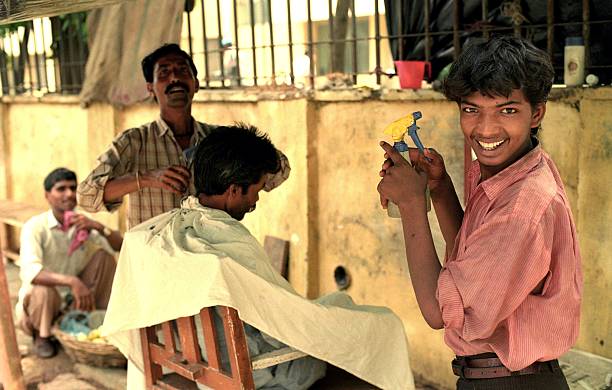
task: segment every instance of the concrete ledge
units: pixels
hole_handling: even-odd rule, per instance
[[[438,100],[445,101],[446,97],[442,93],[429,88],[425,89],[383,89],[380,95],[380,99],[384,101],[402,100],[403,101],[426,100]]]
[[[292,100],[306,97],[307,91],[288,86],[279,86],[275,88],[266,87],[256,88],[253,87],[237,89],[218,89],[200,90],[194,97],[194,102],[253,102],[269,100]]]
[[[429,88],[421,89],[378,89],[366,87],[351,87],[343,89],[321,90],[298,89],[292,86],[283,85],[275,87],[252,87],[236,89],[211,89],[198,91],[194,97],[194,102],[254,102],[270,100],[291,100],[304,98],[309,100],[325,102],[350,101],[359,101],[371,99],[378,99],[382,101],[416,101],[423,100],[442,101],[447,99],[442,93]],[[554,85],[548,100],[555,101],[563,100],[573,103],[581,99],[602,100],[612,100],[612,86],[598,87],[566,87],[562,85]],[[81,104],[78,95],[69,95],[47,94],[42,96],[18,95],[2,96],[0,101],[5,104],[33,104],[37,103],[50,104]],[[146,104],[146,101],[137,104]]]
[[[10,95],[1,97],[1,102],[6,104],[25,103],[30,103],[63,104],[80,104],[80,101],[78,95],[66,95],[50,94],[46,94],[42,96],[20,95]]]

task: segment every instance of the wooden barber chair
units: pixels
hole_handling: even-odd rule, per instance
[[[197,389],[197,383],[216,389],[254,389],[252,370],[269,367],[307,355],[289,347],[253,357],[249,355],[243,323],[234,308],[222,306],[204,308],[196,316],[179,318],[140,330],[145,369],[146,384],[148,389]],[[264,246],[275,267],[286,278],[289,242],[273,237],[267,236],[264,242]],[[222,356],[221,340],[225,340],[227,356]]]

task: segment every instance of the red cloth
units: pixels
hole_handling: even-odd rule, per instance
[[[573,345],[578,335],[582,285],[581,260],[576,232],[570,208],[559,173],[551,159],[539,146],[512,165],[479,185],[480,172],[478,162],[474,161],[469,172],[469,196],[462,225],[453,248],[439,277],[437,294],[444,322],[446,343],[458,355],[472,355],[487,352],[495,352],[505,366],[514,371],[519,370],[537,361],[556,359]],[[545,277],[545,283],[541,295],[531,293]]]
[[[87,240],[89,236],[89,232],[85,229],[81,229],[76,232],[68,250],[68,257],[77,249]],[[68,231],[71,225],[71,218],[77,214],[73,211],[65,211],[64,214],[63,223],[60,230]]]

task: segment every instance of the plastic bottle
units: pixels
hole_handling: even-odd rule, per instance
[[[564,82],[566,86],[583,86],[585,75],[585,51],[584,42],[582,37],[567,37],[564,52]]]

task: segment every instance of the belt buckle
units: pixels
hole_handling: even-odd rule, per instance
[[[466,367],[464,364],[461,364],[455,359],[454,358],[451,364],[454,375],[458,376],[461,378],[465,379],[465,375],[464,371]]]

